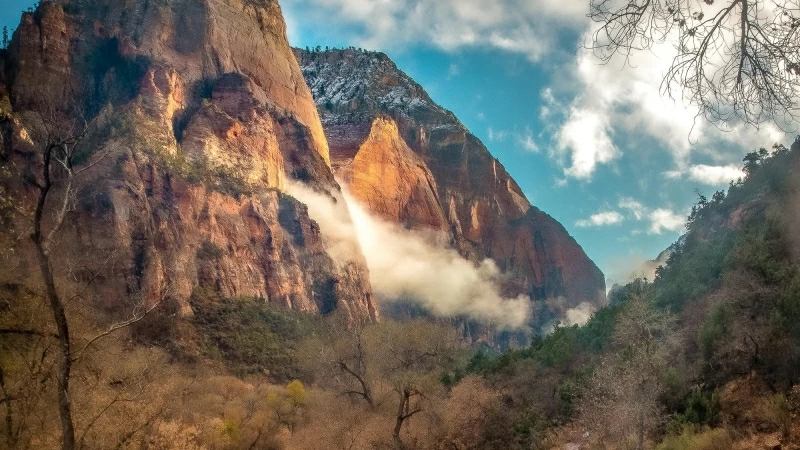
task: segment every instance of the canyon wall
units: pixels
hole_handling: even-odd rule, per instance
[[[385,219],[413,229],[440,231],[462,256],[477,263],[487,258],[494,260],[507,277],[503,287],[505,296],[528,295],[534,303],[535,321],[538,325],[563,316],[566,311],[586,303],[597,307],[605,302],[605,281],[602,273],[560,223],[531,204],[502,165],[475,136],[470,133],[453,114],[436,104],[420,86],[404,73],[383,53],[347,49],[319,52],[295,50],[297,57],[319,108],[324,130],[329,142],[332,165],[337,177],[353,195],[373,213]]]
[[[42,3],[34,13],[25,13],[3,60],[2,96],[3,166],[13,168],[2,182],[18,204],[14,227],[21,238],[2,277],[4,282],[35,282],[36,267],[24,212],[32,210],[37,176],[41,176],[41,151],[54,134],[81,134],[77,167],[86,170],[77,177],[65,228],[57,235],[58,277],[66,292],[77,293],[109,317],[127,310],[126,303],[170,300],[182,314],[191,315],[190,295],[198,289],[210,289],[228,297],[256,297],[272,304],[314,313],[344,312],[350,320],[377,320],[365,261],[335,262],[326,248],[317,223],[309,218],[307,206],[283,192],[286,181],[299,180],[334,200],[342,197],[330,167],[328,148],[315,105],[287,41],[282,14],[276,0],[73,0]],[[51,200],[55,205],[64,194],[56,188]]]

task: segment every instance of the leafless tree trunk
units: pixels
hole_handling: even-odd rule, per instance
[[[400,435],[405,422],[417,413],[421,412],[421,408],[412,408],[411,403],[413,397],[421,394],[415,390],[406,388],[398,391],[400,398],[400,402],[398,406],[398,410],[396,415],[395,426],[393,430],[393,440],[396,450],[402,450],[404,446]]]
[[[70,325],[66,314],[65,301],[60,294],[56,284],[53,255],[54,239],[64,225],[73,205],[75,177],[98,163],[106,154],[101,154],[79,169],[74,169],[74,159],[79,146],[91,131],[92,123],[84,121],[82,126],[77,126],[78,120],[65,119],[52,108],[46,114],[36,112],[46,133],[41,158],[41,172],[36,179],[26,180],[38,190],[32,221],[33,228],[30,237],[35,248],[35,252],[48,306],[52,313],[56,329],[55,337],[58,341],[57,387],[58,407],[62,431],[61,450],[74,450],[76,446],[76,437],[70,393],[70,380],[73,364],[98,340],[116,331],[138,322],[158,306],[159,302],[128,320],[118,323],[91,339],[78,352],[73,349],[70,333]]]
[[[363,398],[371,408],[375,409],[375,403],[369,383],[366,378],[366,352],[363,340],[363,332],[366,324],[359,324],[352,330],[347,331],[355,341],[355,353],[351,359],[353,360],[349,362],[347,357],[341,357],[338,361],[339,368],[345,373],[351,376],[357,381],[360,388],[359,390],[351,390],[345,393],[351,395],[355,395]]]
[[[51,257],[50,259],[54,234],[61,229],[69,209],[74,172],[72,166],[72,156],[79,139],[73,138],[65,141],[48,143],[43,153],[42,181],[36,183],[39,193],[34,215],[32,239],[36,252],[40,273],[45,289],[45,294],[54,318],[60,350],[58,372],[56,377],[58,385],[58,406],[62,431],[62,450],[75,450],[75,435],[71,403],[69,395],[69,384],[73,360],[70,337],[70,331],[64,304],[57,291]],[[43,233],[44,216],[54,188],[53,173],[54,160],[59,162],[65,173],[65,179],[62,197],[57,205],[57,211],[49,233]]]

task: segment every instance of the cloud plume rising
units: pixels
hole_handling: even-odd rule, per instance
[[[492,260],[487,259],[477,265],[465,259],[454,250],[437,243],[435,236],[405,229],[372,216],[352,198],[344,194],[348,209],[343,208],[327,196],[318,193],[301,184],[293,183],[288,186],[288,193],[308,205],[310,218],[318,222],[327,246],[334,258],[341,260],[359,258],[359,249],[366,259],[374,292],[380,301],[409,300],[422,306],[435,315],[442,317],[467,316],[482,322],[505,328],[518,328],[525,325],[531,315],[531,299],[526,296],[508,298],[502,295],[499,288],[503,275]]]

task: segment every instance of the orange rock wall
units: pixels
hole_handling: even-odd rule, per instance
[[[206,0],[175,0],[161,3],[141,0],[68,0],[43,3],[35,13],[25,13],[4,65],[6,87],[17,122],[1,119],[10,138],[3,140],[3,161],[37,171],[36,149],[41,147],[43,129],[34,111],[52,111],[56,117],[73,118],[80,112],[95,123],[87,142],[99,162],[78,179],[75,206],[55,252],[70,263],[58,269],[64,290],[76,289],[86,280],[93,279],[86,300],[110,315],[127,310],[125,302],[171,298],[184,314],[192,314],[188,300],[195,289],[208,288],[230,297],[255,297],[300,311],[327,313],[341,309],[350,320],[378,319],[364,259],[341,263],[331,259],[317,224],[309,218],[307,207],[282,191],[287,180],[299,180],[332,197],[342,197],[331,170],[327,144],[313,100],[287,42],[280,9],[276,1]],[[24,239],[10,268],[0,273],[3,282],[25,281],[36,270]],[[6,183],[25,208],[30,206],[33,190],[18,177]]]

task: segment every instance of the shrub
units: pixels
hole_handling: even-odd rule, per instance
[[[707,429],[698,430],[692,426],[683,427],[682,433],[668,436],[656,447],[656,450],[729,450],[733,442],[732,438],[727,430],[723,428]]]
[[[201,260],[212,261],[216,261],[224,256],[224,252],[217,245],[212,242],[208,241],[203,241],[200,247],[197,252],[197,258]]]
[[[766,398],[761,401],[757,409],[757,414],[759,418],[779,428],[784,438],[788,438],[790,433],[791,423],[792,422],[790,405],[786,397],[782,394],[778,394]]]
[[[237,375],[243,375],[261,373],[270,375],[278,380],[292,379],[297,371],[295,357],[295,343],[308,334],[314,322],[314,317],[272,305],[263,300],[250,298],[234,299],[221,297],[212,292],[197,289],[190,300],[194,315],[194,324],[201,334],[200,350],[207,358],[220,359]]]
[[[729,305],[722,305],[714,310],[704,324],[699,333],[698,340],[699,347],[706,361],[710,361],[714,356],[719,340],[726,337],[729,333],[729,327],[733,314]]]
[[[680,417],[683,422],[699,425],[714,425],[718,419],[721,406],[719,394],[715,392],[705,393],[699,389],[694,389],[689,396],[687,400],[685,411]]]

